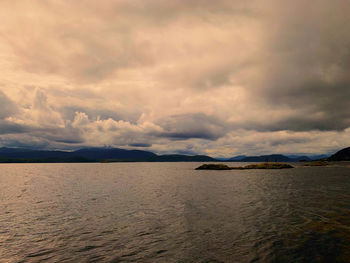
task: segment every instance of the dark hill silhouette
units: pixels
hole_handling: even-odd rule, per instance
[[[350,161],[350,147],[346,147],[348,148],[345,148],[337,152],[330,157],[329,156],[328,160],[333,161]]]
[[[155,158],[150,160],[150,161],[167,162],[177,162],[175,161],[182,162],[206,162],[217,161],[217,160],[211,157],[203,155],[196,155],[192,156],[186,155],[177,155],[173,154],[175,155],[162,155],[158,156]]]
[[[85,148],[73,152],[74,155],[84,157],[90,159],[127,159],[144,160],[153,158],[157,157],[157,155],[153,153],[148,151],[136,150],[130,150],[115,148]]]
[[[64,151],[57,151],[39,150],[15,148],[4,148],[0,148],[0,162],[100,162],[104,161],[113,162],[138,162],[142,161],[151,162],[170,162],[193,161],[204,161],[208,162],[213,161],[217,161],[213,158],[202,155],[196,155],[192,156],[188,155],[158,155],[150,151],[134,150],[130,150],[115,148],[85,148],[70,152]]]
[[[242,160],[248,156],[243,155],[239,155],[234,157],[233,157],[227,160],[228,161],[237,161],[238,162]]]
[[[241,160],[243,162],[287,162],[291,161],[290,158],[289,158],[286,156],[278,154],[273,154],[271,155],[253,156],[249,156]]]

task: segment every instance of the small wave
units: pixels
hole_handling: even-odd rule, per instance
[[[37,252],[33,253],[27,255],[27,258],[41,257],[42,256],[48,255],[55,252],[55,250],[51,250],[43,249],[45,250],[41,250]]]
[[[89,246],[86,246],[76,251],[79,252],[84,252],[95,249],[100,247],[102,246],[87,245]]]

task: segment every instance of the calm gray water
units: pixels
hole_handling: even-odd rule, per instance
[[[338,166],[332,167],[299,167],[294,169],[280,170],[206,171],[193,171],[200,163],[97,163],[93,164],[0,164],[0,262],[232,262],[346,262],[350,245],[350,168]]]

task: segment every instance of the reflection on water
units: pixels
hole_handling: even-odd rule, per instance
[[[288,170],[198,171],[193,170],[199,163],[97,163],[93,164],[1,164],[0,172],[0,262],[159,262],[350,262],[350,169],[345,167],[300,167]]]

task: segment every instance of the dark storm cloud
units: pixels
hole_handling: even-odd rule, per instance
[[[49,142],[42,139],[40,140],[36,140],[35,138],[29,137],[30,138],[23,136],[25,137],[9,138],[0,138],[0,143],[3,147],[18,148],[36,149],[40,150],[49,148],[50,144]]]
[[[334,1],[295,1],[281,5],[279,11],[272,18],[271,23],[278,21],[278,24],[271,25],[272,29],[266,36],[264,60],[264,70],[262,70],[262,78],[260,84],[256,89],[259,95],[264,97],[269,104],[278,107],[295,109],[299,112],[298,116],[293,115],[285,117],[284,121],[279,121],[271,125],[271,130],[282,129],[298,131],[315,130],[344,130],[350,126],[350,25],[347,21],[350,16],[350,7],[347,1],[338,0]]]
[[[80,144],[84,142],[82,139],[74,139],[76,140],[72,139],[58,139],[54,140],[55,142],[69,144]]]
[[[31,130],[31,134],[32,134],[38,138],[42,138],[48,141],[58,142],[59,143],[72,144],[76,144],[83,143],[84,141],[80,130],[72,127],[58,128],[60,127],[54,128],[42,128],[32,127]]]
[[[310,141],[310,138],[304,137],[306,138],[296,138],[278,139],[272,139],[270,143],[268,143],[272,146],[286,145],[291,144],[295,144],[306,143]]]
[[[9,134],[16,134],[25,133],[31,131],[26,127],[22,126],[18,124],[12,123],[8,121],[4,120],[0,120],[0,135]]]
[[[132,143],[128,145],[132,147],[136,147],[145,148],[153,146],[151,145],[153,144],[145,143]]]
[[[328,83],[316,80],[311,83],[302,83],[298,86],[281,91],[270,91],[268,99],[270,100],[276,105],[287,105],[292,108],[301,109],[301,111],[298,116],[290,116],[284,120],[275,123],[271,125],[271,130],[276,130],[281,129],[298,131],[317,130],[343,130],[350,127],[350,82]],[[348,70],[350,71],[350,66]]]
[[[225,134],[225,124],[221,121],[213,117],[208,116],[204,114],[187,114],[185,115],[174,115],[162,120],[159,124],[164,130],[159,136],[168,138],[176,140],[183,140],[197,138],[202,139],[215,140],[219,138]]]

